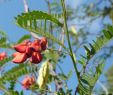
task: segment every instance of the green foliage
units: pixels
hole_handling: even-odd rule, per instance
[[[0,48],[7,48],[11,46],[7,43],[7,36],[5,32],[1,31],[0,32]]]
[[[28,67],[30,65],[23,64],[19,64],[19,65],[14,67],[10,70],[9,70],[6,72],[4,74],[0,79],[0,81],[11,80],[15,80],[19,77],[23,75],[28,74],[33,72],[33,69],[36,69],[34,68],[30,69],[32,68]]]
[[[7,41],[6,37],[1,37],[0,40],[1,45],[2,44],[6,43],[6,39]]]
[[[17,44],[18,42],[18,44],[24,42],[22,41],[27,40],[31,38],[31,37],[32,36],[27,34],[23,36],[18,40]]]
[[[24,95],[22,90],[20,93],[17,91],[10,90],[5,88],[5,86],[1,85],[0,86],[0,91],[1,89],[4,93],[4,95]]]
[[[49,20],[61,26],[63,25],[55,18],[53,16],[46,13],[45,13],[38,11],[32,11],[34,12],[24,13],[23,14],[16,17],[16,21],[17,25],[23,28],[24,28],[29,31],[33,32],[37,34],[45,37],[52,40],[52,41],[57,43],[62,46],[62,47],[66,49],[66,48],[61,42],[61,41],[56,38],[50,33],[45,31],[41,28],[37,26],[37,20],[41,20],[39,19],[44,20]]]
[[[44,56],[48,59],[49,59],[54,62],[57,63],[59,56],[58,52],[53,50],[47,50],[44,52]]]
[[[12,60],[12,57],[9,57],[5,58],[5,59],[0,61],[0,67],[2,67],[4,65],[8,62]]]
[[[18,92],[19,91],[8,90],[10,91],[7,91],[11,93],[9,94],[6,93],[5,95],[24,95],[23,92],[24,91]]]
[[[108,86],[108,88],[107,86],[108,91],[112,93],[113,91],[113,66],[111,66],[105,73],[106,78]]]
[[[60,73],[59,75],[58,73],[59,78],[62,80],[67,80],[69,78],[64,74]]]
[[[98,37],[96,41],[92,41],[94,42],[94,44],[90,44],[89,42],[89,46],[91,47],[85,46],[84,47],[86,51],[87,57],[82,56],[82,59],[77,61],[79,62],[77,63],[80,63],[83,67],[84,71],[87,67],[88,61],[91,60],[92,57],[104,46],[105,46],[106,43],[110,41],[113,37],[113,27],[111,26],[107,26],[107,29],[103,30],[104,35],[103,35],[99,37]],[[90,95],[88,94],[92,94],[91,93],[95,84],[102,72],[103,66],[104,61],[100,62],[98,66],[96,68],[96,72],[93,74],[94,73],[88,74],[88,72],[86,73],[83,72],[83,73],[80,80],[80,84],[78,86],[79,93],[82,95],[86,94]]]
[[[5,43],[1,44],[0,43],[0,48],[5,48],[5,49],[9,48],[10,49],[11,48],[11,44]]]
[[[10,87],[7,89],[11,90],[14,90],[16,81],[12,81],[11,79],[10,83]]]
[[[7,36],[5,32],[0,30],[0,36],[5,37]]]
[[[33,32],[37,34],[45,37],[52,40],[52,41],[57,43],[63,47],[65,49],[67,48],[62,44],[60,40],[57,39],[52,35],[48,32],[44,32],[41,28],[37,28],[35,29],[28,27],[24,28],[26,29]]]
[[[104,35],[103,35],[99,37],[98,36],[96,41],[92,41],[95,42],[93,44],[89,43],[89,46],[91,47],[85,46],[84,47],[85,49],[87,54],[87,58],[88,60],[92,58],[105,44],[110,41],[111,38],[112,40],[113,36],[113,26],[108,26],[107,29],[103,30]]]
[[[7,95],[12,95],[12,93],[7,90],[4,85],[0,84],[0,90],[5,91],[3,92]]]
[[[104,65],[104,60],[101,60],[98,64],[98,65],[95,69],[97,70],[94,72],[89,71],[84,73],[83,73],[82,77],[81,75],[80,84],[78,86],[78,91],[80,94],[81,95],[91,95],[93,89],[98,79],[102,73],[102,72]],[[88,75],[88,73],[89,73],[89,74]]]
[[[56,24],[62,27],[64,25],[54,17],[51,15],[47,13],[40,11],[31,11],[33,12],[23,13],[21,14],[23,15],[18,15],[18,17],[16,17],[17,23],[21,26],[27,26],[28,20],[32,25],[33,23],[36,27],[35,23],[36,25],[36,20],[48,20],[55,23]],[[30,26],[32,26],[31,24]]]
[[[64,80],[64,81],[69,80],[69,79],[72,75],[73,73],[71,69],[67,75],[63,73],[63,72],[58,74],[59,79]]]

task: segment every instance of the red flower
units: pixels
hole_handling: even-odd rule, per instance
[[[40,43],[42,50],[45,50],[47,47],[47,39],[46,38],[42,38],[40,42]]]
[[[15,50],[21,53],[25,53],[27,46],[32,42],[28,41],[25,41],[22,43],[14,46]]]
[[[31,56],[32,51],[31,46],[30,48],[31,42],[29,41],[25,41],[22,43],[14,46],[14,47],[17,52],[13,54],[14,59],[12,61],[15,63],[24,63],[22,62],[26,61],[27,58]]]
[[[14,58],[12,61],[15,63],[24,63],[22,62],[26,61],[27,57],[28,57],[26,53],[21,53],[17,52],[13,54]]]
[[[31,59],[30,57],[30,62],[34,63],[37,64],[35,63],[40,63],[42,60],[42,55],[41,54],[37,52],[33,52]]]
[[[0,52],[0,61],[6,58],[7,56],[6,52],[2,52],[1,54]]]
[[[33,48],[34,51],[37,52],[41,52],[40,40],[39,39],[35,39],[32,43],[30,47]]]
[[[42,59],[42,55],[41,54],[42,50],[45,50],[47,45],[47,39],[46,38],[42,38],[40,41],[40,39],[36,39],[32,42],[28,41],[24,41],[23,43],[16,45],[14,47],[17,52],[13,54],[14,59],[12,61],[15,63],[24,63],[22,62],[26,61],[27,58],[29,58],[29,61],[36,64],[36,63],[40,63]]]
[[[29,56],[27,57],[31,57],[31,56],[33,52],[33,48],[29,46],[26,48],[26,49],[25,53]]]
[[[25,89],[29,89],[31,85],[33,85],[35,83],[35,79],[32,75],[32,77],[29,76],[25,77],[26,78],[22,81],[22,85]]]

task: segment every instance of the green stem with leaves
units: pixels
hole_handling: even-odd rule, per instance
[[[79,73],[77,69],[76,62],[76,58],[75,60],[74,56],[71,45],[69,34],[67,23],[66,14],[66,9],[64,0],[61,0],[62,7],[63,11],[64,25],[64,30],[66,33],[66,35],[67,39],[70,52],[71,60],[72,58],[74,68],[77,76],[78,82],[80,82],[79,77]]]

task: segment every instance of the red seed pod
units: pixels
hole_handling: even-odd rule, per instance
[[[15,50],[21,53],[24,53],[26,51],[27,45],[23,44],[19,44],[14,46]]]
[[[26,54],[29,56],[27,57],[31,57],[33,52],[33,48],[29,46],[26,48]]]
[[[11,55],[14,57],[15,57],[19,54],[21,53],[18,52],[16,52]]]
[[[31,85],[35,83],[36,80],[35,79],[32,75],[32,77],[28,76],[27,77],[26,76],[22,82],[22,86],[26,89],[29,89]]]
[[[26,62],[26,60],[28,57],[26,53],[17,53],[19,54],[16,53],[12,56],[15,56],[13,60],[12,61],[12,62],[17,63],[23,63],[25,60]]]
[[[0,56],[5,57],[7,56],[6,52],[2,52],[1,54],[0,52]]]
[[[35,39],[30,46],[34,49],[35,52],[41,52],[40,40],[39,39]]]
[[[0,60],[2,60],[6,58],[7,56],[6,52],[2,52],[1,54],[0,52]]]
[[[28,40],[27,40],[22,43],[14,46],[15,50],[21,53],[25,53],[26,51],[27,46],[28,46],[32,43]]]
[[[42,50],[45,50],[47,47],[47,39],[43,37],[40,42],[40,43]]]
[[[32,42],[36,45],[39,45],[40,43],[40,39],[36,39]]]
[[[32,43],[30,47],[34,50],[33,51],[37,52],[41,52],[41,46],[39,45],[35,45],[37,44]]]
[[[42,36],[41,41],[42,41],[46,43],[47,43],[47,38],[43,37]]]
[[[2,52],[1,54],[0,52],[0,57],[7,57],[7,56],[6,52]]]
[[[31,62],[35,64],[37,64],[41,62],[42,60],[42,55],[38,52],[33,52],[32,57],[31,55],[30,62]]]

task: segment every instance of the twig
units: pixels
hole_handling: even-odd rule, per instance
[[[64,44],[64,30],[62,30],[61,37],[61,43]],[[62,51],[62,46],[60,46],[58,50],[58,51]]]
[[[101,86],[104,91],[105,91],[106,95],[108,95],[109,92],[108,91],[106,87],[98,80],[97,83]]]
[[[24,5],[24,9],[25,13],[29,12],[28,4],[27,4],[26,0],[23,0]],[[40,37],[35,34],[36,33],[31,32],[30,33],[33,37],[37,39],[38,38]]]

